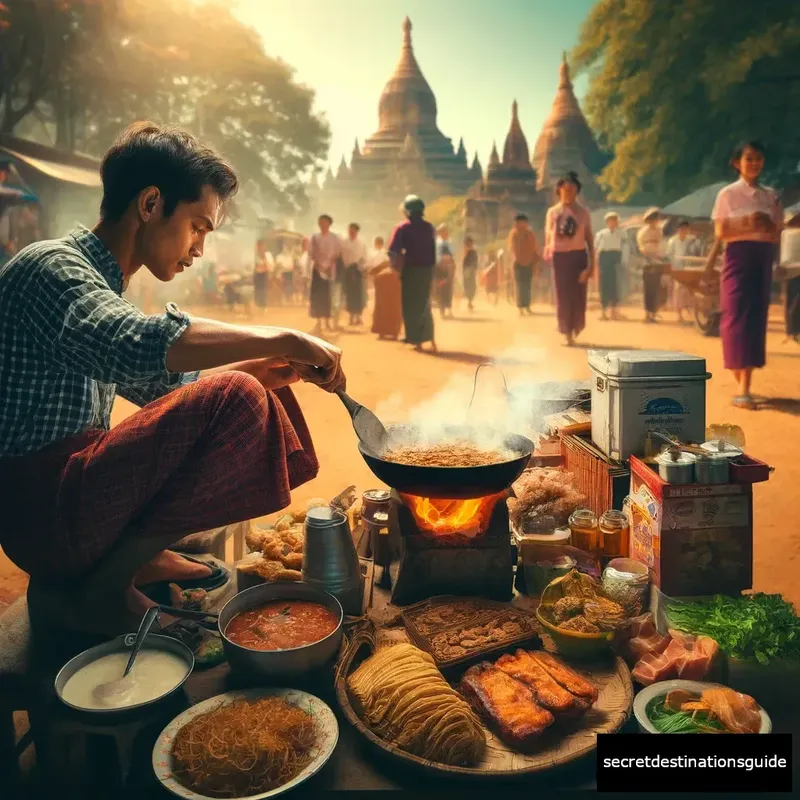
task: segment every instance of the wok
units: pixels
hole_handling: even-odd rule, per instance
[[[509,487],[523,471],[529,462],[534,449],[534,443],[524,436],[513,434],[503,437],[502,447],[519,454],[515,459],[499,463],[465,467],[416,466],[389,461],[369,450],[359,442],[358,448],[365,461],[375,476],[385,484],[401,492],[424,497],[446,499],[469,499],[501,492]],[[387,427],[390,442],[411,444],[421,439],[421,430],[412,425],[391,425]],[[445,430],[441,442],[468,438],[475,433],[474,428],[454,427]]]

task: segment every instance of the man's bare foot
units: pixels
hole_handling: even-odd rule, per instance
[[[167,550],[162,552],[147,564],[140,568],[134,580],[134,584],[140,586],[156,582],[190,580],[208,577],[213,573],[209,566],[191,561],[172,551]]]
[[[431,341],[431,352],[435,354],[439,352],[436,344],[435,341]]]
[[[424,352],[422,344],[418,344],[414,345],[414,351],[417,352]]]

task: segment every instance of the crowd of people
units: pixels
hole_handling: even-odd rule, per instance
[[[381,238],[375,240],[370,253],[359,239],[359,225],[350,224],[347,238],[340,241],[330,230],[332,219],[327,214],[319,218],[320,231],[311,237],[308,248],[311,271],[311,314],[317,322],[317,331],[337,328],[343,302],[353,325],[360,325],[367,298],[366,283],[371,277],[375,288],[373,331],[382,337],[398,338],[402,319],[406,342],[421,350],[426,343],[436,352],[433,310],[435,304],[443,320],[452,317],[457,282],[471,312],[481,282],[496,304],[501,293],[501,274],[509,264],[513,269],[513,294],[521,317],[530,315],[537,272],[550,275],[559,328],[566,346],[572,346],[586,326],[587,290],[596,272],[602,320],[620,318],[625,241],[616,212],[606,214],[603,229],[594,234],[589,211],[580,201],[581,183],[576,173],[569,172],[556,182],[557,201],[546,213],[542,251],[526,215],[518,214],[509,233],[506,252],[488,253],[482,266],[473,238],[467,235],[460,249],[452,242],[447,224],[435,228],[424,218],[424,201],[411,194],[402,205],[406,219],[393,230],[387,251]],[[725,366],[732,371],[740,388],[733,404],[746,408],[755,407],[750,389],[753,370],[765,365],[765,343],[774,265],[778,259],[783,219],[777,193],[758,182],[765,163],[764,148],[755,141],[737,148],[730,163],[740,178],[719,192],[712,216],[714,232],[707,244],[692,234],[689,220],[679,220],[672,236],[664,234],[666,216],[657,208],[648,209],[635,236],[635,248],[640,266],[645,323],[658,323],[664,310],[671,307],[680,323],[693,308],[694,298],[684,282],[670,277],[705,257],[704,283],[715,284],[718,257],[723,253],[720,287],[721,333]],[[788,303],[798,293],[786,292]],[[793,317],[787,307],[787,327]]]

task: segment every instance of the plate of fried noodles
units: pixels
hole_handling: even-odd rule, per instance
[[[157,779],[172,793],[187,800],[206,800],[210,798],[229,798],[255,800],[272,797],[292,789],[318,772],[331,756],[338,741],[338,725],[332,710],[320,699],[299,690],[273,688],[228,692],[195,705],[176,717],[159,736],[153,751],[153,766]]]

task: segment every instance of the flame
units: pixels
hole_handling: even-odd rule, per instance
[[[483,533],[496,503],[505,493],[501,493],[483,497],[470,499],[436,499],[404,494],[400,495],[404,503],[411,511],[421,531],[438,535],[447,534],[458,534],[472,538]]]

